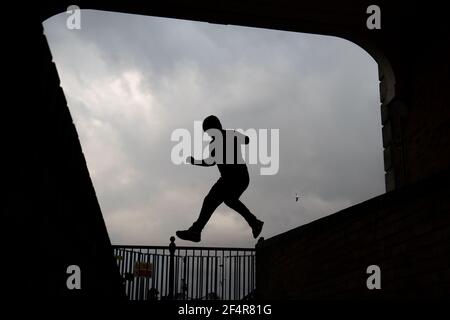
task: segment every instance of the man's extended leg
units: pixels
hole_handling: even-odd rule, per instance
[[[177,231],[176,234],[180,239],[198,242],[201,240],[201,233],[203,229],[209,220],[213,213],[217,208],[224,200],[224,186],[223,182],[220,178],[213,186],[210,191],[205,198],[198,218],[188,230],[181,231]]]
[[[242,202],[238,199],[226,199],[224,202],[227,206],[236,211],[244,218],[252,229],[253,234],[254,238],[258,237],[262,229],[262,227],[264,223],[256,218]]]
[[[202,207],[198,219],[193,224],[191,229],[201,233],[201,232],[211,217],[213,213],[217,208],[224,200],[224,193],[223,195],[224,190],[223,185],[220,179],[213,186],[210,191],[205,198],[203,202]]]

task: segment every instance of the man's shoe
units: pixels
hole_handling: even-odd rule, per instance
[[[198,232],[193,231],[189,229],[188,230],[178,231],[176,231],[176,235],[181,239],[194,242],[200,242],[201,240],[201,234]]]
[[[260,234],[262,230],[264,223],[263,221],[258,220],[252,228],[253,237],[256,239]]]

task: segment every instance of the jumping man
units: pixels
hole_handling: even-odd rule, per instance
[[[249,143],[249,138],[242,134],[233,130],[224,130],[219,120],[216,116],[212,115],[206,118],[203,122],[203,129],[212,139],[209,146],[210,153],[210,157],[206,159],[197,160],[190,156],[185,160],[190,164],[202,166],[212,166],[217,165],[221,176],[211,189],[205,198],[198,218],[188,230],[178,231],[175,234],[181,239],[196,242],[201,241],[201,232],[218,206],[223,202],[229,207],[239,213],[247,222],[252,230],[253,237],[256,239],[261,232],[264,223],[256,218],[249,210],[239,199],[249,184],[249,175],[246,163],[242,158],[241,151],[241,145]]]

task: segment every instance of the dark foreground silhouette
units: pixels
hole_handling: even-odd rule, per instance
[[[187,157],[187,162],[194,165],[207,166],[207,167],[217,165],[221,176],[213,186],[208,194],[205,198],[198,218],[188,230],[178,231],[175,234],[181,239],[196,242],[201,241],[201,232],[218,206],[223,202],[229,207],[239,213],[247,222],[252,229],[253,237],[256,239],[261,232],[264,223],[256,218],[244,204],[239,199],[249,184],[249,176],[246,164],[241,155],[241,144],[249,144],[249,138],[241,133],[230,130],[223,130],[220,122],[217,117],[212,115],[207,117],[203,122],[203,130],[211,136],[212,140],[210,144],[210,157],[206,159],[197,160],[192,157]]]

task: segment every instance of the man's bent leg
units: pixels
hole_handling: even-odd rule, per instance
[[[228,199],[223,202],[227,205],[227,206],[236,211],[245,219],[250,226],[251,227],[255,225],[255,224],[258,220],[249,210],[239,199],[232,199],[228,200]]]
[[[263,222],[257,219],[242,202],[238,199],[228,199],[223,202],[232,209],[238,212],[247,222],[252,229],[253,234],[254,238],[257,238],[262,230]]]
[[[217,208],[224,200],[224,187],[223,182],[220,178],[213,186],[210,191],[205,198],[198,218],[196,222],[194,222],[190,229],[195,232],[201,233],[201,232],[211,217],[213,213]]]

